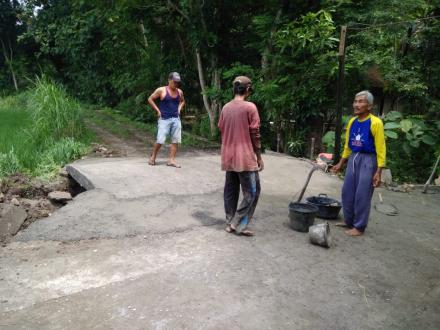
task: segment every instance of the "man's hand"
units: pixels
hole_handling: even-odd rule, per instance
[[[262,171],[264,168],[264,163],[262,159],[263,158],[259,158],[258,160],[257,158],[258,170],[258,171]]]
[[[336,173],[340,172],[341,168],[342,167],[340,163],[339,163],[335,165],[329,170],[334,174],[338,174]]]
[[[161,116],[161,112],[157,110],[156,109],[156,114],[159,119]]]
[[[373,177],[373,185],[375,188],[380,186],[381,182],[381,170],[380,170],[376,171],[376,172]]]
[[[336,174],[340,172],[344,164],[340,161],[339,163],[335,165],[331,168],[331,172],[334,174]]]
[[[331,172],[334,174],[335,174],[339,173],[344,166],[347,161],[348,160],[344,158],[340,158],[342,159],[335,165],[331,168]]]

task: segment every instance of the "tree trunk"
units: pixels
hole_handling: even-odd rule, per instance
[[[267,71],[270,66],[269,59],[270,54],[272,53],[273,47],[273,39],[283,11],[281,7],[277,12],[275,19],[273,23],[271,31],[265,48],[262,54],[261,64],[262,70],[265,75],[267,74]]]
[[[13,54],[12,47],[9,39],[8,41],[10,54],[9,55],[9,59],[8,57],[5,45],[3,40],[1,39],[0,39],[2,46],[4,58],[5,58],[5,62],[7,63],[11,73],[12,78],[14,85],[16,91],[18,91],[18,86],[16,77],[15,72],[12,65],[13,58]]]
[[[216,91],[220,91],[221,89],[221,84],[220,71],[217,65],[217,57],[216,55],[212,55],[211,61],[212,79],[212,87],[214,87]],[[214,121],[218,118],[221,110],[222,106],[221,102],[219,98],[213,98],[211,104],[211,108],[214,115]],[[216,131],[217,131],[217,127],[215,122],[211,124],[211,134],[213,137]]]
[[[215,131],[215,114],[213,110],[208,97],[206,93],[206,84],[201,57],[200,52],[198,48],[196,48],[195,53],[196,51],[197,66],[199,78],[199,80],[202,92],[203,101],[204,105],[209,117],[210,123],[211,135],[213,135]]]
[[[179,41],[179,45],[180,45],[182,56],[184,60],[185,66],[186,68],[190,66],[189,62],[188,64],[188,59],[186,53],[184,43],[182,38],[180,34],[180,33],[177,32],[177,37]]]
[[[148,41],[146,35],[146,33],[143,21],[142,19],[140,22],[140,27],[144,43],[145,47],[148,48]]]

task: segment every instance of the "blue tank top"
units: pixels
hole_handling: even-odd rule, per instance
[[[376,151],[375,149],[374,138],[371,131],[371,117],[364,121],[359,121],[357,117],[352,123],[350,129],[349,142],[348,144],[353,153],[358,153],[356,152],[365,153],[375,153]]]
[[[171,96],[168,90],[168,87],[166,87],[166,94],[163,100],[160,101],[159,107],[161,114],[161,119],[177,118],[179,117],[178,108],[178,107],[180,103],[180,92],[175,98],[171,97]]]

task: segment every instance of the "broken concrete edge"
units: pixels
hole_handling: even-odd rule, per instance
[[[92,182],[88,179],[86,175],[77,169],[70,165],[66,165],[66,170],[71,177],[86,190],[90,190],[95,189],[95,187]]]
[[[12,236],[16,234],[20,229],[22,225],[25,221],[27,217],[27,213],[24,209],[19,206],[15,206],[10,204],[6,204],[3,208],[0,213],[0,241],[4,241],[8,236]]]

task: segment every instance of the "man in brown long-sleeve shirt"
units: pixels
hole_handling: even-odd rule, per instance
[[[254,103],[246,101],[252,90],[252,82],[248,77],[240,76],[233,81],[234,99],[224,106],[221,113],[218,125],[221,132],[222,139],[221,162],[222,170],[226,172],[226,177],[224,191],[224,201],[227,223],[226,231],[249,236],[255,235],[253,231],[249,230],[248,226],[251,220],[257,204],[261,189],[258,171],[263,170],[264,164],[261,157],[260,122],[258,111]],[[240,185],[243,192],[243,200],[238,208]]]

